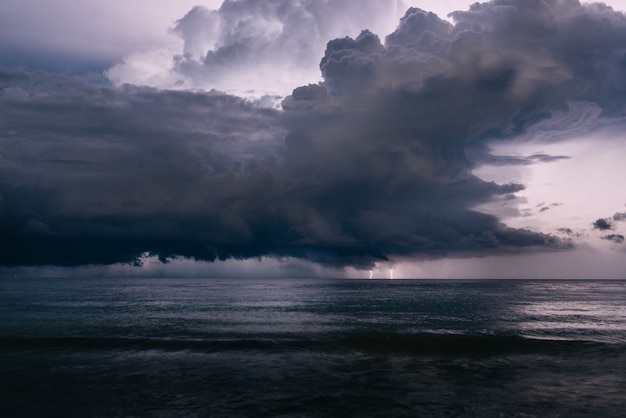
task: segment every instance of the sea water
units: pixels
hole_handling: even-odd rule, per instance
[[[138,279],[18,279],[0,279],[0,415],[8,417],[238,417],[350,416],[355,417],[517,417],[626,416],[626,281],[525,281],[294,280]]]

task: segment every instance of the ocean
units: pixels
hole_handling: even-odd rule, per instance
[[[0,416],[9,417],[553,417],[626,417],[626,281],[484,280],[385,280],[239,279],[6,279],[0,281]]]

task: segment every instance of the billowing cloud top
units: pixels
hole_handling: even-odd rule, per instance
[[[330,40],[320,64],[324,82],[295,88],[280,111],[219,92],[179,92],[127,86],[120,88],[99,86],[68,77],[13,71],[0,72],[0,212],[0,233],[4,238],[0,261],[3,265],[109,263],[132,260],[147,250],[164,258],[175,255],[206,260],[231,257],[286,256],[305,258],[331,265],[366,267],[388,258],[500,253],[523,250],[560,249],[569,245],[552,236],[505,226],[495,217],[472,209],[495,199],[512,199],[524,186],[483,181],[471,173],[477,164],[490,159],[486,142],[511,138],[540,124],[557,130],[567,111],[593,104],[595,117],[619,117],[624,110],[626,23],[623,15],[599,4],[581,6],[577,1],[549,0],[500,0],[473,5],[469,11],[454,13],[455,26],[419,9],[408,9],[396,30],[383,41],[367,29],[356,37]],[[216,65],[228,51],[214,48],[202,65]]]
[[[382,2],[378,0],[225,0],[217,11],[201,6],[196,6],[177,22],[172,31],[183,42],[168,48],[132,55],[122,63],[110,69],[106,74],[117,85],[129,82],[151,85],[155,87],[217,89],[228,92],[257,97],[264,94],[288,94],[298,83],[316,82],[320,79],[317,63],[327,41],[335,37],[359,33],[364,26],[376,30],[390,30],[406,7],[402,0],[389,0]]]

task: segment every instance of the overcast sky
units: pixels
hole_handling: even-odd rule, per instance
[[[236,277],[253,275],[379,277],[399,277],[484,277],[623,278],[626,270],[626,167],[626,101],[626,1],[582,4],[574,0],[500,0],[472,5],[470,1],[348,0],[106,1],[10,1],[0,2],[0,273],[8,275],[199,275]]]

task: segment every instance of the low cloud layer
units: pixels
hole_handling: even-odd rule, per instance
[[[527,1],[501,0],[472,6],[471,10],[454,14],[455,26],[419,9],[408,9],[397,29],[383,41],[371,31],[330,41],[320,63],[323,83],[298,87],[283,102],[283,110],[277,111],[259,103],[216,92],[184,92],[135,87],[110,88],[68,77],[12,71],[0,71],[0,233],[5,237],[1,265],[68,265],[131,262],[146,251],[162,257],[179,256],[207,260],[264,256],[304,258],[331,266],[370,267],[374,262],[389,259],[496,254],[569,248],[569,243],[547,234],[506,227],[495,217],[473,209],[495,199],[513,199],[523,185],[489,183],[471,174],[475,167],[496,158],[489,153],[488,142],[516,137],[556,114],[590,104],[599,110],[598,118],[617,118],[624,112],[626,21],[622,15],[598,4],[582,6],[576,1]],[[534,162],[565,158],[560,156],[534,155],[525,160]]]
[[[266,168],[282,146],[284,129],[279,126],[277,112],[222,93],[190,93],[131,87],[116,89],[93,85],[75,78],[46,74],[0,71],[0,123],[2,127],[0,167],[0,233],[4,239],[0,258],[4,264],[57,264],[64,265],[133,261],[142,249],[164,255],[178,254],[206,259],[214,256],[211,243],[238,241],[241,231],[236,208],[242,195],[256,206],[257,188],[270,176]]]
[[[397,255],[440,256],[450,253],[473,253],[509,251],[519,247],[558,247],[560,242],[550,236],[506,228],[495,217],[471,211],[468,207],[497,195],[515,193],[521,185],[496,185],[462,172],[465,164],[454,155],[411,155],[398,144],[386,146],[366,115],[321,110],[317,112],[277,111],[221,93],[189,93],[130,87],[119,89],[95,86],[76,79],[46,74],[2,72],[0,79],[4,87],[0,101],[3,116],[1,204],[3,237],[7,237],[0,258],[3,265],[69,265],[132,262],[146,250],[165,258],[176,255],[204,260],[253,257],[265,255],[305,258],[330,265],[367,267],[373,262]]]

